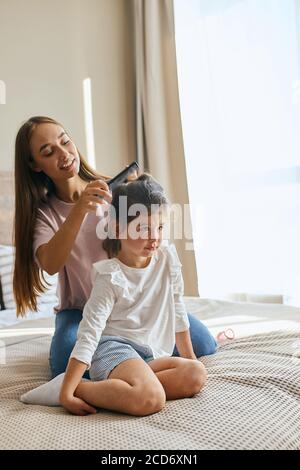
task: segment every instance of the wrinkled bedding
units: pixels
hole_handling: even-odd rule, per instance
[[[216,354],[202,358],[208,372],[208,381],[203,391],[193,398],[168,402],[163,411],[148,417],[134,417],[101,410],[96,414],[83,417],[73,416],[60,407],[46,407],[22,404],[18,399],[21,394],[49,380],[48,354],[54,323],[54,316],[25,321],[0,329],[1,350],[0,361],[0,418],[1,422],[0,449],[89,449],[108,450],[145,449],[149,450],[182,449],[190,450],[213,449],[300,449],[300,308],[268,304],[248,304],[187,297],[186,302],[190,312],[198,316],[215,334],[227,327],[233,328],[237,338],[220,343]]]

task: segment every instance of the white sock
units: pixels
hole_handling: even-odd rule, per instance
[[[48,406],[61,406],[59,401],[59,397],[61,388],[65,373],[61,373],[53,379],[32,390],[27,392],[20,397],[20,401],[27,404],[34,404]],[[83,378],[82,381],[87,381],[88,379]]]

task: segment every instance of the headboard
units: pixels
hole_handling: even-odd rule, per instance
[[[14,206],[14,177],[13,172],[0,171],[0,244],[9,245],[13,244],[12,236],[13,228]]]

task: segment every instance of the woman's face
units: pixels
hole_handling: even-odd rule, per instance
[[[50,123],[44,123],[38,125],[33,132],[30,143],[31,154],[33,158],[33,171],[40,172],[42,171],[54,181],[59,181],[68,179],[78,174],[80,165],[80,160],[78,152],[74,144],[61,126]]]

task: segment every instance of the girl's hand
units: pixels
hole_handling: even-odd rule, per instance
[[[99,205],[104,203],[104,201],[111,202],[112,196],[108,186],[105,181],[101,180],[96,180],[96,181],[89,182],[79,198],[74,208],[75,210],[81,212],[84,216],[88,212],[96,212]]]
[[[65,397],[60,399],[60,401],[61,405],[71,413],[75,415],[84,416],[89,414],[93,414],[97,413],[97,410],[81,399],[74,396],[69,396],[71,397]]]

